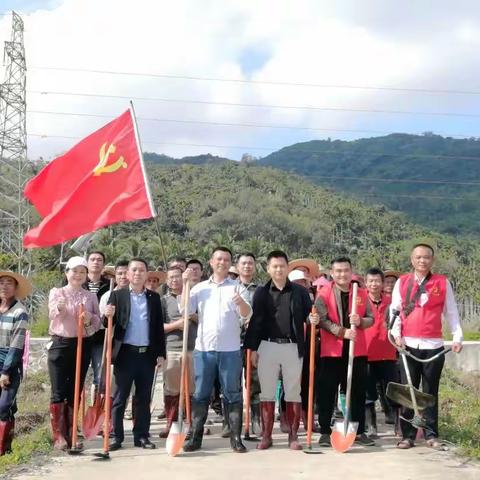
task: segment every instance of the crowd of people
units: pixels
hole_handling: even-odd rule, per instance
[[[232,450],[241,453],[248,451],[242,441],[244,400],[243,385],[247,349],[251,357],[250,431],[262,437],[256,448],[261,450],[270,448],[278,403],[281,431],[287,433],[289,449],[302,450],[298,435],[301,422],[306,429],[308,400],[310,331],[315,330],[314,431],[320,434],[318,444],[329,448],[332,420],[344,412],[349,344],[354,341],[353,376],[351,398],[351,422],[358,422],[355,442],[366,447],[374,445],[377,434],[376,403],[379,399],[387,421],[399,436],[397,447],[404,450],[415,446],[416,428],[409,422],[414,412],[390,400],[385,392],[388,382],[407,382],[406,374],[398,360],[398,350],[404,349],[422,359],[430,359],[443,349],[442,319],[446,320],[453,335],[452,350],[457,353],[462,350],[462,330],[451,284],[444,275],[431,272],[436,254],[429,244],[417,244],[411,251],[412,271],[404,273],[372,267],[362,275],[355,273],[349,257],[335,257],[327,270],[312,259],[289,260],[285,251],[270,251],[266,261],[267,283],[256,283],[256,258],[247,251],[234,257],[228,247],[216,247],[209,258],[209,276],[200,259],[171,258],[164,271],[151,269],[141,257],[118,261],[113,267],[107,267],[104,253],[93,250],[87,257],[71,257],[65,265],[65,285],[51,290],[48,301],[49,320],[48,369],[51,385],[50,415],[54,447],[63,450],[71,448],[74,408],[78,318],[83,321],[80,381],[82,389],[90,365],[93,372],[93,397],[102,391],[106,318],[113,318],[112,359],[114,378],[110,451],[124,447],[124,418],[132,391],[134,446],[149,449],[156,448],[150,434],[152,391],[158,369],[162,371],[165,425],[159,436],[165,439],[178,415],[182,362],[186,364],[188,391],[191,396],[191,423],[184,449],[187,453],[201,449],[204,434],[210,433],[207,422],[210,407],[223,416],[222,437],[229,437]],[[11,451],[17,392],[22,378],[22,360],[29,315],[21,302],[33,289],[26,277],[7,271],[0,271],[0,455]],[[435,404],[423,411],[427,447],[441,447],[438,429],[438,387],[445,357],[441,356],[428,364],[408,359],[414,386],[435,397]],[[187,356],[182,355],[184,316],[188,317]],[[354,282],[358,284],[357,296],[352,296]],[[189,295],[183,295],[188,284]]]

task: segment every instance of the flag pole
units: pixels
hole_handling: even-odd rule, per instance
[[[152,216],[155,222],[157,233],[159,239],[161,251],[163,259],[164,267],[167,268],[167,261],[163,239],[153,201],[150,190],[150,186],[147,172],[145,167],[138,128],[133,102],[130,100],[130,108],[132,116],[135,133],[136,138],[138,147],[138,152],[143,173],[146,185],[147,194],[152,212]]]

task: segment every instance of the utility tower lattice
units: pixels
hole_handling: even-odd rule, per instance
[[[21,273],[29,273],[30,267],[28,260],[25,255],[22,242],[23,236],[29,226],[29,207],[23,195],[23,188],[31,173],[31,167],[27,159],[26,126],[26,66],[24,42],[24,22],[18,14],[12,11],[12,29],[11,40],[5,42],[4,54],[5,80],[0,86],[0,251],[10,255],[12,259],[12,268],[16,267]]]

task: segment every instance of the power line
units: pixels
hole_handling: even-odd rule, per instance
[[[356,108],[331,107],[284,105],[226,102],[220,102],[201,100],[171,99],[167,98],[130,96],[106,94],[102,94],[75,92],[41,91],[32,90],[27,93],[42,95],[71,96],[94,98],[104,98],[143,101],[150,101],[166,103],[192,104],[251,108],[285,109],[290,110],[322,111],[331,112],[346,112],[363,113],[384,114],[430,116],[440,116],[470,118],[480,118],[480,114],[449,112],[439,112],[417,111]]]
[[[451,185],[472,186],[480,186],[480,182],[457,181],[441,180],[429,180],[409,179],[395,178],[391,179],[387,178],[360,177],[340,176],[332,176],[314,175],[308,174],[308,177],[312,178],[351,181],[372,182],[395,183],[423,184]]]
[[[151,140],[143,140],[142,143],[152,145],[168,145],[172,146],[212,148],[228,150],[229,149],[238,149],[246,151],[259,150],[274,152],[286,149],[290,152],[302,152],[312,154],[335,154],[339,156],[352,155],[356,155],[360,157],[367,156],[408,157],[447,160],[471,160],[476,161],[480,160],[480,156],[445,155],[441,154],[405,153],[374,152],[376,151],[361,152],[353,150],[344,150],[340,151],[335,149],[313,150],[308,148],[294,147],[263,146],[241,145],[226,145],[198,143],[162,142]],[[83,138],[79,136],[53,135],[46,134],[30,133],[28,137],[36,137],[44,139],[49,138],[79,140]]]
[[[321,127],[301,127],[297,126],[244,123],[222,122],[201,121],[197,120],[173,119],[152,118],[142,117],[137,117],[138,120],[147,121],[152,121],[165,123],[188,124],[215,126],[222,126],[246,128],[278,129],[312,131],[327,131],[347,133],[367,133],[375,135],[386,135],[399,132],[381,130],[361,129],[319,128]],[[27,113],[32,114],[57,115],[70,116],[89,117],[113,119],[114,115],[95,114],[72,112],[59,112],[35,110],[28,110]],[[441,132],[443,136],[465,138],[475,137],[475,135],[469,134],[450,134]]]
[[[295,82],[264,80],[253,80],[233,78],[207,77],[190,75],[170,74],[135,72],[129,72],[110,70],[72,68],[64,67],[40,66],[31,66],[30,69],[88,73],[114,75],[132,76],[158,78],[202,81],[223,82],[248,84],[271,85],[326,88],[339,89],[354,89],[384,91],[390,91],[418,93],[454,95],[480,95],[480,91],[470,90],[438,89],[416,88],[382,86],[378,86],[339,84],[324,84],[304,82]]]

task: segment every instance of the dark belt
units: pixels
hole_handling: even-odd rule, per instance
[[[133,353],[137,353],[142,354],[147,352],[148,348],[148,346],[136,346],[128,344],[123,344],[123,347],[128,351]]]
[[[293,339],[289,338],[267,338],[267,341],[279,344],[296,343]]]

